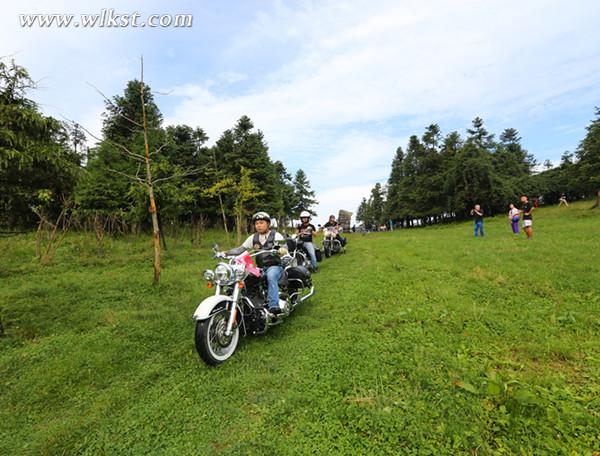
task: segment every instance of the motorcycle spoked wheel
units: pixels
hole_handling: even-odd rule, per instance
[[[332,254],[331,247],[330,243],[327,243],[324,247],[325,256],[328,258],[331,257]]]
[[[209,365],[217,365],[224,362],[232,356],[236,349],[239,339],[239,328],[236,324],[231,335],[227,337],[225,334],[229,317],[229,312],[225,311],[221,311],[214,314],[206,320],[197,321],[196,326],[195,343],[196,349],[201,358]]]

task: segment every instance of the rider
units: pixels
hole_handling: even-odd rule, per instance
[[[317,231],[314,225],[310,223],[311,217],[310,213],[307,211],[302,211],[300,215],[300,219],[301,223],[297,228],[299,238],[302,242],[308,254],[313,272],[317,272],[317,260],[316,256],[315,247],[313,243],[313,234]]]
[[[339,233],[340,232],[342,228],[340,224],[336,221],[336,219],[335,215],[330,215],[327,223],[323,225],[323,228],[330,228],[330,227],[339,229],[338,230],[338,234],[337,232],[336,237],[340,242],[342,246],[345,246],[347,241],[346,238],[342,237]]]
[[[271,252],[260,253],[256,256],[257,266],[263,269],[263,274],[266,275],[268,287],[268,310],[272,313],[279,313],[281,310],[279,306],[279,280],[281,279],[283,272],[280,255],[288,253],[284,246],[285,240],[283,236],[274,230],[270,230],[271,222],[271,218],[267,213],[261,211],[253,215],[252,219],[256,232],[248,238],[240,247],[225,252],[230,255],[238,255],[247,250],[256,250],[254,251],[267,250]],[[271,251],[278,248],[279,255]]]

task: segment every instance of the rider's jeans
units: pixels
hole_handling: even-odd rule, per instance
[[[278,283],[282,276],[283,272],[283,268],[277,265],[275,266],[271,266],[267,268],[266,273],[267,280],[268,286],[268,308],[270,309],[279,307],[279,287]]]
[[[314,244],[311,242],[304,242],[303,245],[307,252],[312,266],[313,270],[317,270],[317,262]]]

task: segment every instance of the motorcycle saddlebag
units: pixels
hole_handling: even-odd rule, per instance
[[[323,254],[320,248],[316,246],[315,247],[315,254],[317,261],[318,262],[322,262],[323,258]]]
[[[303,284],[308,285],[310,282],[310,272],[306,267],[302,266],[292,267],[287,269],[288,279],[291,283],[293,279],[298,279],[302,280]]]

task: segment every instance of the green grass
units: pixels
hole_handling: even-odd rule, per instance
[[[219,233],[207,233],[201,248],[193,248],[186,239],[169,239],[160,288],[150,287],[152,251],[149,238],[109,239],[101,250],[89,235],[70,234],[49,267],[36,263],[32,235],[0,240],[0,311],[6,334],[0,338],[0,454],[179,454],[599,454],[600,439],[600,211],[589,210],[590,202],[536,210],[533,242],[513,237],[505,217],[485,220],[486,238],[474,240],[470,223],[364,235],[350,235],[348,254],[327,259],[314,279],[317,291],[287,322],[262,336],[245,338],[233,358],[218,368],[207,368],[194,351],[192,313],[199,302],[210,294],[201,278],[201,270],[214,265],[208,248]]]

